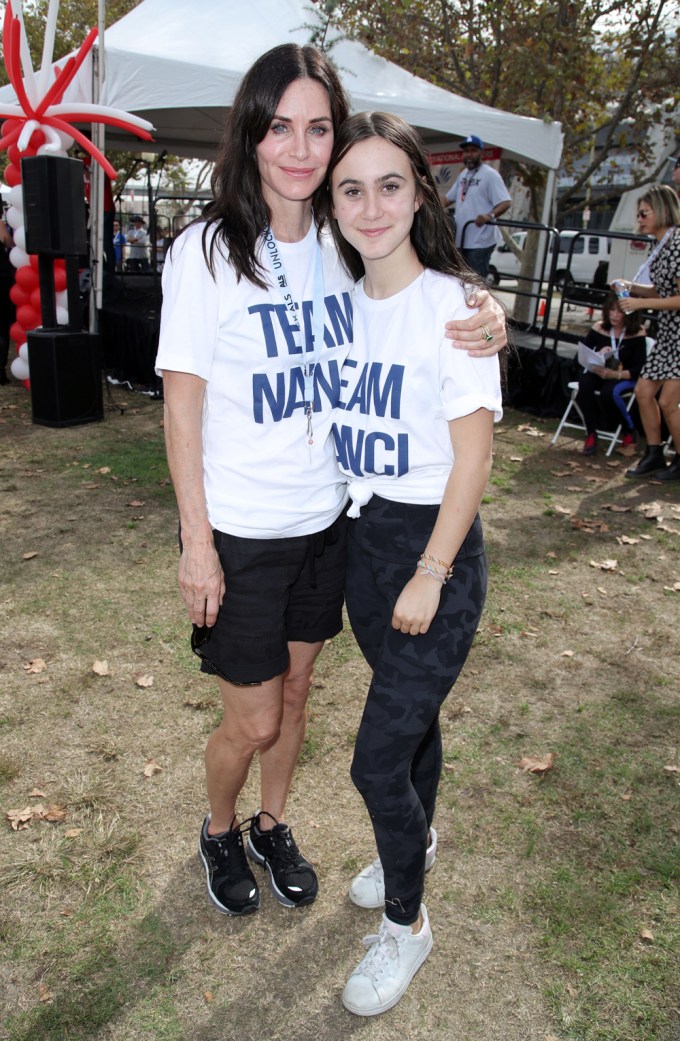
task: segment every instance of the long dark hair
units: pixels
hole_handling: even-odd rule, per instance
[[[292,82],[309,77],[320,83],[328,93],[335,135],[349,111],[349,104],[336,70],[324,53],[309,45],[285,44],[274,48],[258,58],[243,78],[228,116],[211,182],[213,198],[204,211],[203,251],[210,274],[215,275],[215,251],[225,246],[238,280],[242,277],[263,288],[267,287],[264,271],[257,257],[258,238],[272,217],[263,196],[255,148],[267,134],[281,98]],[[320,228],[318,196],[326,195],[324,185],[315,194],[313,201],[315,215]]]
[[[343,238],[332,212],[330,187],[333,171],[351,148],[359,142],[375,137],[383,139],[399,148],[410,161],[421,203],[414,215],[410,238],[419,260],[425,267],[461,278],[466,284],[486,288],[482,280],[468,268],[462,255],[456,247],[454,231],[442,205],[420,136],[410,125],[398,116],[381,112],[357,113],[345,121],[336,136],[328,170],[328,190],[324,213],[330,225],[338,250],[349,273],[357,280],[365,274],[364,264],[358,251]]]

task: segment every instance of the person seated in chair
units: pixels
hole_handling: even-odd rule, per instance
[[[636,430],[622,395],[633,388],[646,359],[646,338],[642,320],[638,312],[624,316],[615,293],[610,293],[603,302],[601,319],[592,326],[583,342],[591,349],[602,353],[602,365],[583,371],[579,377],[576,402],[583,415],[587,434],[582,451],[584,455],[593,456],[597,450],[597,427],[607,422],[614,430],[622,422],[626,431],[623,438],[623,446],[636,444]]]

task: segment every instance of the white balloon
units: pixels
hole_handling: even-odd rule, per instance
[[[53,144],[48,141],[40,146],[37,150],[36,155],[60,156],[63,157],[67,156],[67,152],[63,148]]]
[[[58,325],[67,325],[69,321],[69,316],[66,308],[56,306],[56,317]]]
[[[68,294],[66,290],[56,293],[55,299],[57,307],[67,309],[68,298]]]
[[[12,187],[7,196],[8,201],[10,205],[23,211],[23,189],[21,183]]]
[[[25,229],[23,223],[20,226],[13,229],[13,236],[15,245],[25,252],[26,250],[26,246]]]
[[[10,367],[12,375],[18,380],[24,380],[30,378],[30,372],[28,364],[21,357],[17,357],[12,362]]]
[[[25,266],[30,263],[28,254],[22,249],[15,245],[9,252],[9,258],[12,265],[16,268],[20,268]]]
[[[25,341],[19,348],[17,352],[20,358],[28,364],[28,345]]]
[[[10,205],[7,211],[6,216],[8,222],[13,229],[16,229],[24,225],[23,211],[14,206]]]

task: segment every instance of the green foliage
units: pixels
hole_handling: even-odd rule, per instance
[[[637,154],[637,180],[646,178],[650,159],[647,132],[652,126],[672,127],[679,98],[677,21],[680,10],[677,0],[643,0],[639,3],[559,0],[489,0],[473,4],[458,0],[344,0],[326,5],[326,13],[340,29],[411,72],[470,99],[522,115],[561,122],[565,136],[564,164],[568,172],[575,170],[577,162],[587,160],[579,168],[573,185],[559,200],[562,213],[633,124]],[[524,180],[537,194],[543,186],[543,171],[519,168]]]

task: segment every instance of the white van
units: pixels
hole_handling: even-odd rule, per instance
[[[574,282],[591,284],[600,261],[609,262],[610,248],[610,240],[598,236],[578,233],[574,230],[565,230],[560,233],[559,244],[559,258],[556,271],[555,284],[559,289],[563,284],[568,274]],[[504,242],[494,249],[491,257],[488,279],[493,284],[497,284],[502,279],[517,279],[520,268],[520,260]],[[526,231],[516,231],[510,236],[522,249],[526,238]],[[555,240],[550,236],[550,254],[546,263],[546,279],[549,273]],[[568,254],[574,239],[570,271],[567,270]]]

